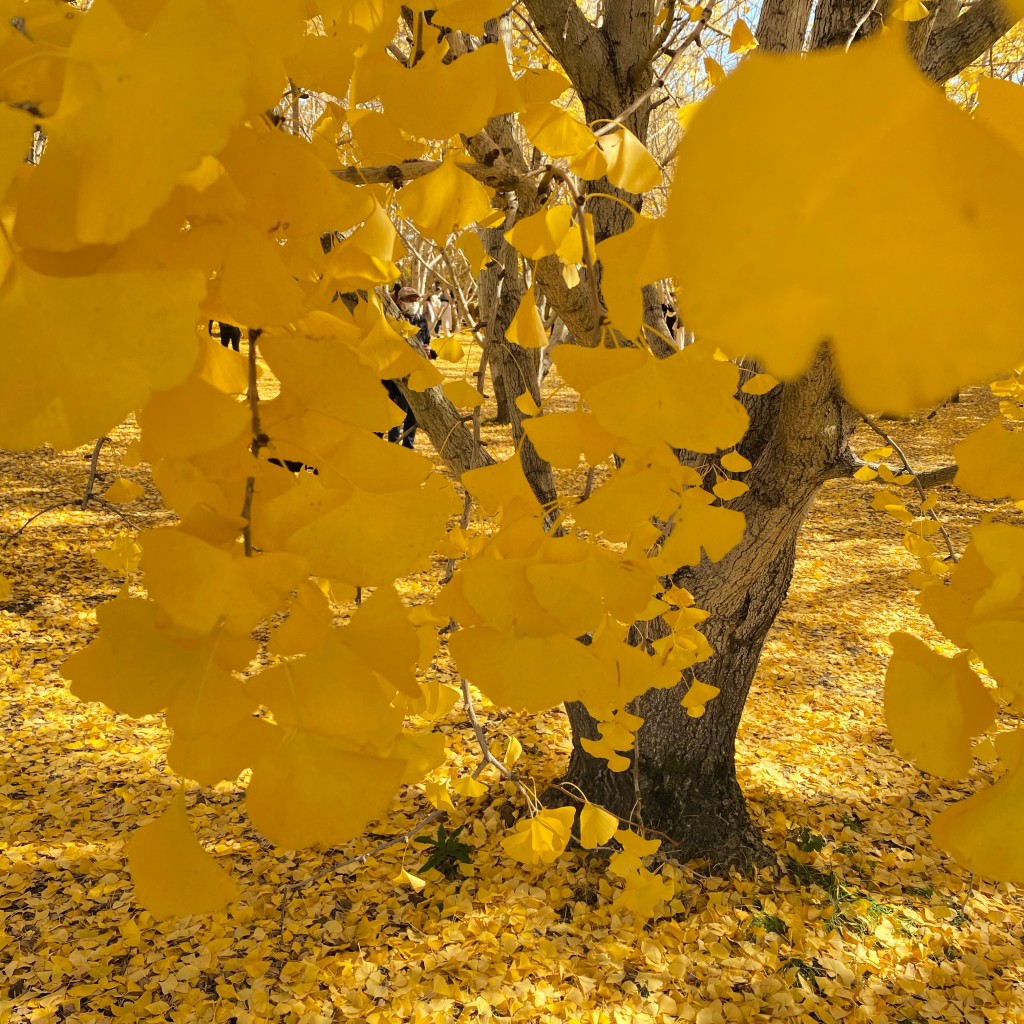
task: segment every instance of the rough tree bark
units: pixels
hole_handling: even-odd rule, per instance
[[[747,516],[743,541],[721,561],[678,570],[672,580],[692,593],[698,606],[712,613],[703,630],[716,654],[695,670],[698,678],[721,689],[700,719],[689,718],[679,702],[690,680],[673,689],[650,692],[636,703],[644,718],[629,769],[617,774],[581,749],[581,738],[597,738],[596,722],[580,704],[567,707],[573,734],[573,749],[564,781],[580,787],[590,800],[672,837],[678,859],[705,858],[715,867],[760,865],[771,859],[752,820],[736,776],[735,747],[737,732],[765,639],[785,599],[791,582],[798,534],[823,482],[848,473],[851,457],[847,442],[860,417],[841,396],[827,345],[804,377],[751,404],[752,424],[741,450],[754,464],[744,479],[751,489],[734,505]],[[920,59],[927,72],[939,81],[965,66],[1007,29],[1006,19],[983,1],[950,23],[948,3],[936,6],[939,19],[919,44]],[[819,0],[812,29],[812,47],[838,46],[871,33],[878,27],[871,0]],[[803,0],[767,1],[759,26],[771,50],[799,49],[806,32],[811,3]],[[545,0],[531,0],[531,11],[545,4]]]

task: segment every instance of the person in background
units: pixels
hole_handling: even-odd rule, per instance
[[[427,319],[421,311],[421,296],[415,289],[408,287],[402,287],[397,291],[396,302],[406,320],[418,328],[416,339],[424,354],[432,359],[436,358],[436,354],[431,348],[430,343],[432,336],[431,329]]]
[[[236,352],[240,352],[240,344],[242,333],[239,327],[225,322],[217,321],[219,328],[219,336],[220,344],[224,347],[230,347]],[[214,321],[209,320],[209,328],[212,337],[212,332]]]
[[[419,329],[413,339],[428,358],[436,358],[436,354],[430,347],[431,334],[428,322],[420,311],[421,296],[414,288],[400,286],[396,284],[392,291],[392,295],[404,318]],[[403,411],[405,415],[403,423],[390,429],[387,435],[387,440],[392,443],[398,443],[410,449],[415,448],[416,420],[409,403],[395,380],[383,380],[389,399]]]

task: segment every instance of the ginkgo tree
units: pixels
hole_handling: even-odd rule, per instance
[[[917,70],[939,81],[968,64],[1014,22],[996,3],[916,5],[819,0],[806,56],[751,54],[730,75],[708,56],[712,94],[688,117],[666,210],[643,208],[663,173],[645,145],[657,96],[681,50],[700,45],[715,6],[608,2],[599,17],[569,0],[524,0],[523,9],[552,56],[547,69],[511,64],[505,0],[465,0],[405,7],[388,0],[96,0],[85,9],[55,0],[6,0],[7,32],[0,56],[0,171],[5,373],[0,381],[0,443],[13,448],[83,445],[136,411],[143,459],[178,522],[139,536],[146,598],[119,597],[98,610],[99,636],[64,667],[75,693],[132,716],[166,712],[172,770],[204,786],[248,775],[247,808],[254,826],[283,847],[342,844],[386,811],[399,785],[419,782],[445,760],[429,720],[446,699],[424,675],[443,626],[459,673],[496,704],[539,711],[566,702],[575,740],[567,777],[584,797],[578,832],[584,845],[621,844],[610,868],[625,881],[624,905],[648,915],[671,887],[643,864],[663,835],[678,854],[734,864],[763,856],[733,771],[734,737],[763,641],[789,586],[799,525],[822,482],[859,467],[846,443],[863,410],[907,411],[1024,363],[1020,252],[993,243],[1024,226],[1021,89],[995,85],[972,120]],[[999,727],[993,695],[970,665],[980,660],[1011,703],[1023,678],[1014,647],[1021,619],[1017,530],[983,525],[950,583],[925,591],[925,608],[963,654],[951,661],[908,638],[896,641],[889,696],[895,737],[928,770],[962,774],[975,736]],[[493,464],[385,296],[405,252],[396,217],[438,245],[479,232],[491,265],[478,267],[485,340],[511,394],[517,457]],[[181,790],[160,818],[139,828],[128,849],[141,900],[161,914],[214,909],[236,891],[192,835]],[[995,738],[1008,775],[936,824],[941,842],[979,870],[1021,878],[1024,864],[996,840],[1019,803],[1020,733]],[[380,381],[399,380],[424,428],[490,525],[481,544],[453,525],[463,505],[453,483],[425,457],[379,437],[403,418]],[[505,844],[510,855],[544,864],[565,851],[578,808],[536,806]],[[556,372],[580,399],[572,412],[546,413],[535,373],[546,338],[534,303],[542,295],[577,342],[554,352]],[[962,461],[969,480],[1008,464],[995,496],[1022,499],[1017,439],[997,425],[971,441]],[[764,2],[755,32],[765,51],[799,50],[812,4]],[[393,586],[434,552],[460,557],[456,573],[431,605],[406,609]],[[275,109],[301,87],[334,97],[308,138],[290,133]],[[681,316],[698,341],[678,351],[668,341],[654,282],[675,279]],[[584,462],[614,469],[584,501],[558,495],[555,471]],[[200,328],[211,318],[249,326],[247,354],[220,349]],[[424,790],[439,809],[451,805],[451,789],[434,778]],[[709,183],[730,201],[724,212],[694,193]],[[260,398],[261,365],[281,384],[276,398]],[[47,140],[39,165],[24,162],[38,127]],[[752,49],[752,33],[731,26],[734,54]],[[271,621],[266,664],[253,633]],[[318,468],[292,475],[284,460]]]

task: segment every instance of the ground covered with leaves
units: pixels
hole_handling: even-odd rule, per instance
[[[101,452],[98,494],[120,476],[145,488],[139,500],[118,506],[134,525],[103,505],[79,507],[90,475],[89,452],[1,454],[0,543],[53,503],[2,550],[1,572],[11,586],[0,598],[0,724],[6,742],[0,756],[0,1022],[139,1020],[250,1022],[549,1020],[566,1022],[747,1021],[997,1022],[1024,1019],[1023,898],[1017,887],[974,879],[931,845],[930,815],[987,779],[985,764],[960,788],[922,775],[892,751],[882,716],[882,682],[892,629],[909,629],[935,640],[913,602],[912,559],[894,520],[870,507],[875,485],[842,480],[825,487],[805,531],[791,596],[769,639],[743,727],[739,755],[743,784],[756,818],[781,861],[755,879],[711,877],[697,865],[662,865],[677,894],[661,915],[643,925],[612,906],[616,888],[599,857],[570,851],[549,867],[526,868],[508,859],[500,843],[522,811],[515,788],[485,770],[483,795],[466,786],[444,828],[463,830],[453,843],[400,843],[361,863],[350,863],[431,811],[421,786],[407,787],[390,815],[350,849],[293,853],[270,847],[247,823],[242,786],[189,787],[190,814],[204,842],[240,880],[244,898],[223,914],[158,922],[134,903],[123,850],[130,831],[162,810],[175,784],[165,765],[166,731],[159,717],[138,722],[74,700],[57,668],[95,633],[95,606],[142,581],[104,567],[95,552],[113,564],[130,555],[132,528],[166,521],[145,469],[121,464],[135,431],[127,424]],[[558,775],[568,748],[568,729],[560,711],[537,716],[494,713],[481,701],[485,727],[497,752],[514,736],[524,748],[517,767],[539,790]],[[992,396],[979,388],[917,423],[887,423],[918,470],[947,462],[953,444],[995,412]],[[465,709],[458,703],[436,725],[450,737],[452,777],[471,773],[480,757]],[[948,486],[940,489],[938,511],[961,550],[967,527],[986,511]],[[409,582],[404,595],[409,604],[422,603],[444,571],[441,563]],[[427,880],[421,892],[402,882],[402,868]],[[432,670],[446,685],[458,682],[441,659]],[[877,447],[879,438],[863,430],[859,450]]]

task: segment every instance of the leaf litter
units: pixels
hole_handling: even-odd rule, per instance
[[[190,818],[203,842],[236,877],[243,897],[226,912],[158,922],[134,903],[124,850],[134,827],[164,811],[177,784],[165,764],[167,732],[159,715],[136,721],[73,699],[58,672],[59,662],[93,636],[96,605],[117,595],[124,579],[95,558],[131,532],[106,508],[65,506],[39,517],[3,552],[0,570],[11,590],[0,594],[0,721],[7,742],[0,757],[0,1021],[137,1020],[256,1022],[546,1020],[571,1022],[738,1021],[1003,1021],[1024,1015],[1020,942],[1024,905],[1018,886],[974,879],[930,843],[929,817],[986,781],[984,764],[961,786],[923,775],[892,751],[882,715],[882,682],[893,629],[940,640],[913,602],[913,557],[902,547],[900,527],[870,505],[878,485],[839,480],[826,485],[802,535],[794,585],[765,647],[741,732],[737,762],[751,810],[785,869],[753,878],[711,876],[698,865],[662,865],[676,893],[661,915],[643,925],[611,904],[617,890],[602,858],[569,851],[553,863],[526,867],[510,860],[501,846],[521,812],[514,786],[487,769],[483,796],[457,795],[447,826],[471,852],[424,871],[424,855],[437,847],[407,842],[299,888],[289,889],[410,829],[430,808],[421,786],[408,786],[387,817],[343,850],[290,852],[273,848],[247,822],[241,785],[186,786]],[[0,454],[5,484],[0,521],[5,537],[49,504],[85,493],[89,449]],[[532,716],[496,710],[481,699],[478,706],[495,751],[517,743],[537,791],[556,778],[568,752],[568,729],[560,711]],[[926,421],[892,425],[918,470],[946,463],[953,445],[993,414],[995,402],[986,389],[973,389]],[[121,479],[145,491],[123,509],[143,528],[168,522],[145,468],[120,463],[136,433],[131,424],[119,428],[101,459],[97,494]],[[458,703],[436,723],[450,745],[447,773],[453,779],[474,769],[479,755],[466,713]],[[938,510],[959,549],[986,507],[943,486]],[[437,570],[408,580],[403,599],[419,604],[441,576]],[[451,666],[439,658],[432,670],[439,683],[457,685]],[[568,494],[583,491],[584,472],[560,474]],[[878,439],[863,428],[857,451],[875,448]],[[485,427],[493,451],[501,452],[501,430]],[[140,574],[129,572],[126,589],[138,594]]]

